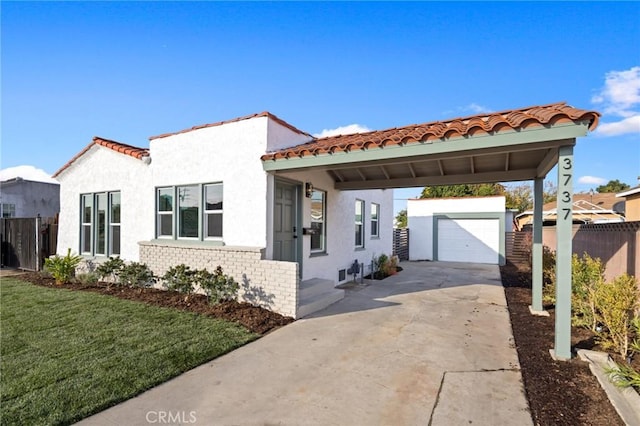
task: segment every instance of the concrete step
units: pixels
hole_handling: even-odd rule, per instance
[[[301,282],[299,296],[301,300],[311,298],[317,295],[330,292],[335,289],[335,282],[331,280],[318,278],[313,278]]]
[[[298,308],[297,317],[298,319],[304,317],[321,310],[338,301],[344,298],[345,292],[344,290],[334,288],[330,291],[314,295],[300,300],[300,304]]]

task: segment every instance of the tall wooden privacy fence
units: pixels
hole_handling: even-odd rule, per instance
[[[608,280],[625,273],[639,277],[640,273],[640,221],[630,222],[574,225],[572,229],[572,252],[579,255],[586,253],[592,257],[601,259],[606,268],[605,275]],[[557,246],[556,227],[546,225],[543,229],[543,244],[555,252]],[[523,231],[514,234],[529,234],[529,237],[518,237],[530,239],[530,232]],[[509,256],[507,240],[507,259]]]
[[[393,255],[397,255],[400,261],[409,260],[409,228],[394,228],[393,231]]]
[[[1,254],[0,261],[3,267],[17,268],[34,271],[40,271],[44,263],[44,259],[56,252],[58,226],[57,218],[0,218],[0,230]]]

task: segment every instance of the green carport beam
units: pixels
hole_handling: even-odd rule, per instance
[[[542,294],[543,288],[543,253],[542,230],[543,222],[542,218],[543,206],[543,178],[535,178],[534,183],[533,235],[532,254],[532,304],[531,309],[532,313],[539,315],[543,314]]]
[[[567,360],[571,358],[571,304],[572,282],[571,260],[572,256],[572,210],[574,161],[573,156],[573,145],[559,147],[557,195],[557,216],[556,235],[557,239],[556,256],[556,306],[554,355],[556,359]]]

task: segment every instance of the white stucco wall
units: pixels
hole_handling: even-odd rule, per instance
[[[80,249],[80,194],[113,191],[121,191],[121,258],[137,262],[139,255],[138,241],[154,238],[154,194],[149,189],[151,185],[150,166],[142,161],[101,146],[95,145],[57,177],[60,184],[60,211],[57,254],[65,255],[69,247],[77,254]]]
[[[433,260],[433,216],[438,214],[455,213],[505,212],[505,196],[497,196],[472,198],[474,197],[438,199],[410,199],[407,203],[407,218],[410,235],[409,242],[409,254],[410,260]]]
[[[179,134],[151,141],[150,146],[152,161],[152,192],[156,187],[223,182],[223,240],[225,245],[259,247],[266,247],[266,218],[267,200],[266,196],[267,180],[260,158],[265,152],[267,141],[267,117],[254,118]]]
[[[301,237],[303,241],[302,268],[302,279],[320,278],[329,279],[338,283],[338,270],[343,269],[348,269],[354,260],[369,266],[373,255],[385,254],[390,256],[392,252],[393,228],[393,190],[338,191],[334,189],[334,181],[324,172],[316,171],[312,172],[282,174],[281,176],[302,183],[311,182],[316,189],[326,191],[327,208],[326,215],[327,236],[326,247],[326,255],[312,255],[310,249],[310,236],[305,235]],[[355,204],[356,198],[365,201],[365,216],[364,220],[365,240],[365,249],[355,247]],[[371,238],[370,213],[371,203],[376,203],[380,205],[379,238]],[[311,202],[310,198],[303,198],[302,227],[310,227]],[[353,278],[347,276],[345,282]]]

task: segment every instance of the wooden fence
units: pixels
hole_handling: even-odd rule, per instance
[[[37,271],[41,270],[44,263],[44,259],[56,252],[58,224],[56,218],[0,218],[0,234],[1,250],[0,261],[2,267],[17,268],[26,270]]]
[[[393,228],[393,255],[397,255],[400,261],[409,260],[409,228]]]

